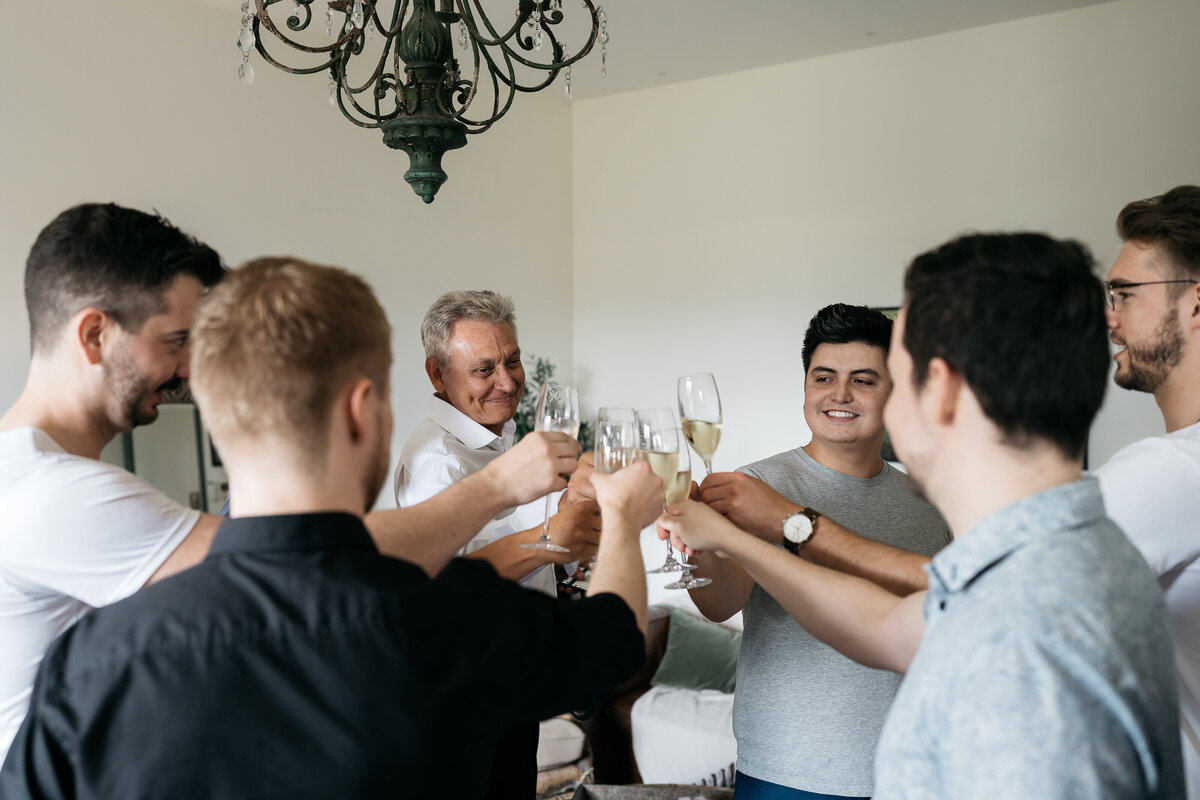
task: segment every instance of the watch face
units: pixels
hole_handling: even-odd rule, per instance
[[[791,541],[796,542],[803,542],[812,534],[813,528],[812,521],[805,515],[801,511],[787,518],[784,524],[783,529],[784,536]]]

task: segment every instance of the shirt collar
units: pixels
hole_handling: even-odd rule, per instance
[[[354,515],[342,512],[322,512],[316,513],[269,516],[250,516],[225,520],[219,528],[210,549],[209,558],[230,554],[305,549],[358,549],[378,551],[361,519]]]
[[[935,556],[926,567],[930,585],[930,597],[941,597],[961,591],[983,572],[1025,545],[1055,533],[1089,524],[1105,515],[1098,481],[1093,478],[1083,478],[1026,497],[989,516]]]
[[[498,436],[447,402],[435,395],[430,398],[429,418],[449,433],[456,437],[470,448],[480,450],[498,443],[501,450],[507,450],[512,444],[516,426],[515,420],[510,420],[505,423],[502,434]]]

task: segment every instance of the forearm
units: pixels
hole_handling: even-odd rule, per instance
[[[428,500],[410,507],[369,513],[364,521],[378,548],[386,555],[406,560],[416,564],[432,575],[440,571],[458,551],[498,513],[512,504],[486,471],[481,471],[459,480]]]
[[[923,568],[930,560],[927,556],[862,537],[828,518],[822,517],[814,534],[801,550],[801,556],[812,563],[871,581],[892,593],[905,596],[928,588],[928,578]]]
[[[606,522],[595,564],[589,581],[588,594],[593,595],[610,592],[621,597],[635,614],[639,630],[644,634],[647,626],[647,602],[645,568],[642,558],[640,544],[640,528],[624,520],[617,520],[610,524]]]
[[[904,673],[919,644],[924,624],[914,627],[911,608],[904,607],[908,601],[869,581],[809,563],[751,535],[741,534],[731,538],[722,550],[737,560],[752,580],[762,586],[797,622],[814,636],[850,658],[868,666]]]
[[[688,593],[701,613],[710,620],[721,623],[745,608],[754,585],[753,579],[732,558],[723,558],[711,551],[703,551],[692,556],[690,560],[698,566],[693,573],[696,577],[707,577],[712,579],[712,583]]]
[[[526,548],[521,545],[533,542],[539,538],[541,531],[539,527],[504,536],[466,555],[466,557],[484,560],[491,564],[501,576],[509,580],[518,581],[544,565],[553,561],[546,557],[549,551]]]

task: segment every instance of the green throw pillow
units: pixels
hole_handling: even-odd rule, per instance
[[[696,690],[713,689],[732,694],[736,681],[736,666],[741,638],[741,634],[672,607],[670,625],[666,649],[662,660],[651,681],[651,685],[664,685]]]

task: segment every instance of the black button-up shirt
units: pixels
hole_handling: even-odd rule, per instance
[[[483,561],[455,559],[433,580],[415,565],[379,554],[359,518],[332,513],[236,519],[224,522],[204,563],[86,616],[52,645],[39,671],[29,711],[0,774],[0,798],[320,798],[476,796],[483,790],[495,741],[505,729],[582,706],[636,671],[645,655],[632,610],[611,593],[565,603],[503,580]]]

